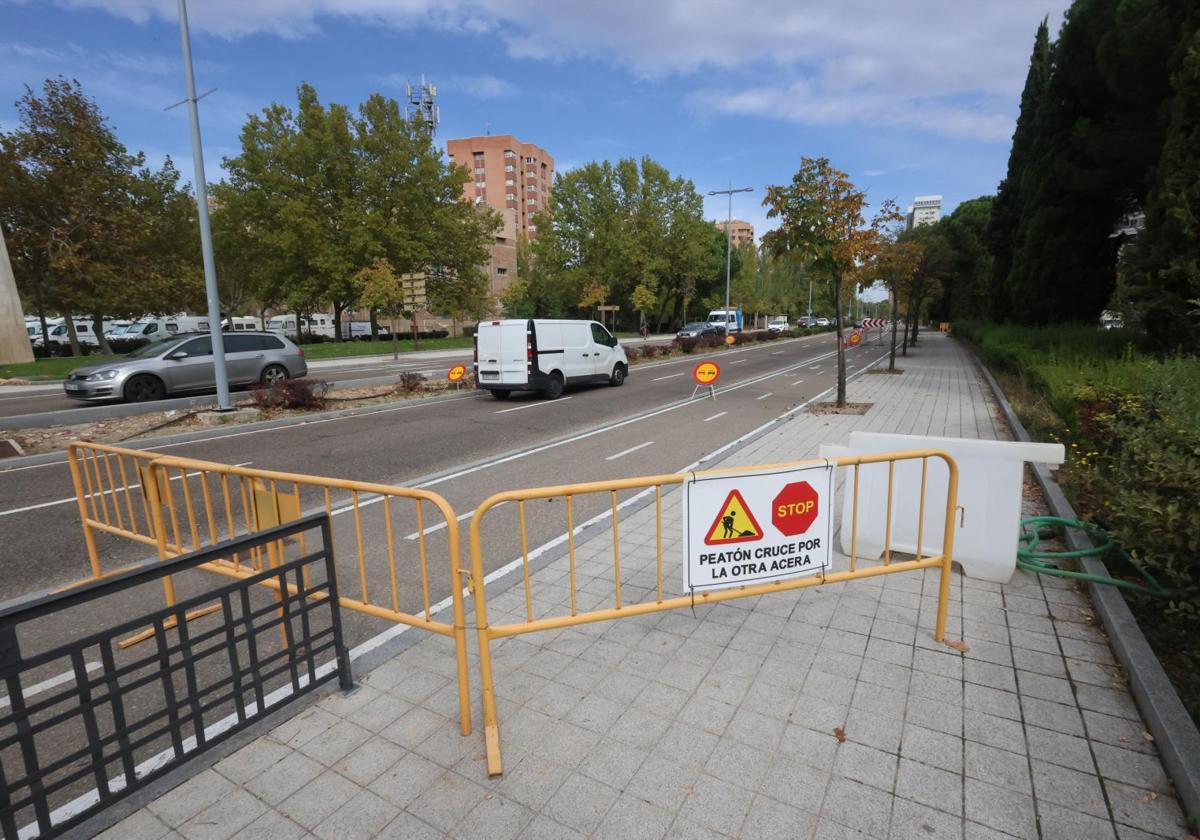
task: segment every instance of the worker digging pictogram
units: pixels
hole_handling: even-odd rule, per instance
[[[734,489],[728,495],[713,521],[703,541],[708,545],[720,545],[761,540],[763,536],[763,531],[739,491]]]

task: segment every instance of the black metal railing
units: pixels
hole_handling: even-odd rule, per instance
[[[0,683],[8,692],[0,701],[0,827],[5,838],[56,836],[301,695],[335,678],[346,691],[352,687],[349,657],[343,639],[328,515],[321,513],[201,551],[0,610]],[[217,559],[266,551],[274,566],[254,576],[231,580],[166,608],[144,612],[128,604],[140,597],[133,589]],[[112,607],[121,619],[77,640],[60,644],[63,629],[104,622],[104,598],[123,595],[125,603]],[[120,647],[120,639],[145,628],[153,628],[152,649]],[[29,648],[48,635],[54,640],[50,649],[23,655],[22,637]],[[302,556],[286,560],[289,546]],[[71,619],[73,607],[89,611]]]

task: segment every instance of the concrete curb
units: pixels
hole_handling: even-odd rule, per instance
[[[1200,731],[1188,713],[1118,588],[1089,582],[1089,594],[1108,634],[1115,654],[1128,675],[1130,689],[1160,752],[1163,762],[1185,811],[1195,820],[1200,820]],[[1073,520],[1079,517],[1048,469],[1040,464],[1032,467],[1053,515]],[[1032,440],[992,374],[973,352],[969,351],[985,377],[1015,436],[1023,442]],[[1066,531],[1066,540],[1071,550],[1090,548],[1094,544],[1080,531]],[[1083,570],[1089,574],[1107,576],[1109,572],[1101,560],[1093,557],[1081,558]]]

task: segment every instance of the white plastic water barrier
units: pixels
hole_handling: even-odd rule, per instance
[[[953,557],[967,576],[1002,583],[1009,581],[1015,570],[1020,525],[1024,462],[1041,463],[1056,466],[1062,463],[1066,454],[1063,445],[859,432],[851,433],[847,446],[824,444],[819,448],[821,458],[918,449],[937,449],[947,452],[958,464],[959,478]],[[860,466],[857,556],[876,559],[883,555],[887,541],[888,463]],[[916,555],[920,506],[921,460],[896,462],[892,501],[891,551]],[[929,458],[926,480],[925,507],[920,549],[923,556],[942,552],[948,469],[940,458]],[[854,487],[852,471],[845,472],[841,522],[841,551],[850,554]]]

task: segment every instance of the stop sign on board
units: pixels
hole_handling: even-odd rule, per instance
[[[772,501],[772,522],[781,533],[788,536],[797,536],[806,532],[818,516],[818,492],[806,481],[787,484]]]

